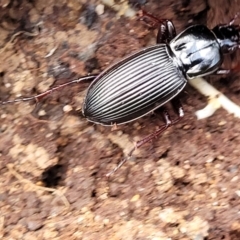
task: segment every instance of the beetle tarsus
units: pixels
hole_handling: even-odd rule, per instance
[[[130,152],[129,151],[128,156],[121,160],[122,161],[118,163],[118,164],[113,170],[106,174],[106,178],[107,176],[108,178],[113,174],[119,169],[120,169],[123,164],[130,159],[133,153],[137,148],[136,143],[134,147],[135,148],[132,148]]]
[[[114,169],[106,174],[106,178],[107,176],[108,178],[113,174],[120,168],[121,168],[121,167],[129,158],[129,156],[125,158],[119,163],[118,164]]]

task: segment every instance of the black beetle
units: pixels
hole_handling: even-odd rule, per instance
[[[185,86],[188,80],[196,77],[208,75],[213,73],[218,74],[228,73],[229,70],[220,69],[223,59],[223,53],[229,53],[239,47],[240,41],[240,35],[239,26],[233,25],[235,18],[229,24],[219,25],[211,30],[203,25],[195,25],[188,28],[176,36],[175,28],[170,20],[159,20],[146,13],[144,14],[152,18],[161,23],[157,38],[157,45],[143,49],[125,58],[116,64],[110,67],[97,76],[91,84],[87,92],[83,107],[83,115],[90,121],[104,125],[123,124],[139,118],[153,111],[172,99],[179,94]],[[180,104],[178,107],[175,102],[180,118],[183,114]]]
[[[87,91],[82,110],[83,114],[89,121],[104,125],[114,125],[123,124],[137,119],[151,112],[165,104],[167,102],[171,101],[178,114],[176,119],[172,121],[166,110],[164,112],[165,125],[161,126],[157,131],[137,142],[135,146],[129,154],[130,157],[134,150],[159,135],[170,126],[179,121],[184,115],[182,107],[179,101],[176,97],[183,89],[189,80],[196,77],[212,74],[228,74],[230,70],[220,69],[223,59],[223,54],[231,52],[240,47],[240,27],[234,24],[236,17],[228,24],[218,25],[211,30],[204,25],[197,25],[191,26],[176,36],[175,28],[171,21],[167,20],[161,20],[143,11],[143,16],[150,19],[159,25],[159,29],[157,37],[157,45],[145,48],[127,57],[115,64],[111,66],[97,76],[88,76],[56,87],[36,96],[12,101],[3,102],[3,104],[12,102],[23,101],[34,99],[38,101],[44,96],[54,91],[67,85],[89,79],[94,79]],[[120,163],[108,176],[119,168],[128,158],[124,158]]]

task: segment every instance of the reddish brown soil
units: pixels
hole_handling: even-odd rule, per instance
[[[157,240],[162,239],[202,240],[240,239],[240,193],[239,182],[240,164],[240,121],[221,108],[210,118],[198,121],[194,115],[195,111],[203,108],[208,103],[206,99],[189,86],[181,94],[186,117],[179,123],[165,132],[160,138],[134,152],[133,160],[128,162],[108,180],[104,175],[113,168],[133,146],[133,142],[153,132],[162,122],[158,112],[134,122],[121,126],[117,131],[85,121],[80,112],[85,90],[90,83],[84,83],[70,86],[43,99],[37,108],[27,103],[0,106],[0,238],[5,239],[84,239],[92,240],[119,239]],[[44,2],[39,0],[31,1],[4,1],[0,6],[0,100],[13,99],[20,95],[30,96],[43,91],[50,87],[89,73],[96,73],[126,55],[154,42],[154,34],[147,26],[133,18],[117,17],[117,13],[110,7],[105,7],[104,14],[96,18],[83,1],[65,0]],[[157,1],[148,1],[144,8],[158,16],[173,20],[178,32],[195,23],[202,23],[212,27],[220,23],[227,23],[240,9],[238,1],[197,0]],[[208,78],[209,82],[235,102],[240,104],[240,94],[239,74],[233,73],[228,76]],[[238,62],[237,54],[226,58],[225,66],[233,68]],[[72,110],[68,112],[62,111],[65,105],[71,106]],[[101,1],[92,1],[92,6],[96,7]]]

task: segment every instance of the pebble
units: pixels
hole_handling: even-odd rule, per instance
[[[240,178],[238,176],[234,176],[231,180],[231,182],[235,182]]]
[[[46,111],[45,110],[41,110],[38,112],[38,116],[45,116],[46,115]]]
[[[224,120],[221,121],[217,124],[220,126],[226,125],[224,124],[228,123]]]
[[[65,105],[63,108],[64,113],[65,112],[69,112],[73,110],[72,106],[70,105]]]
[[[26,223],[27,227],[30,231],[35,231],[43,227],[43,220],[41,219],[34,219],[30,217],[26,219]]]
[[[100,4],[96,6],[95,10],[98,15],[102,15],[104,12],[104,5],[102,4]]]
[[[103,218],[103,223],[104,225],[108,225],[110,222],[110,220],[106,218],[104,220]]]
[[[11,86],[11,84],[10,83],[6,83],[5,86],[6,88],[10,88]]]
[[[174,211],[175,210],[171,208],[167,208],[162,210],[161,209],[161,213],[160,211],[159,217],[163,222],[168,223],[174,223],[178,222],[181,217],[180,214],[179,214]]]
[[[185,175],[185,170],[183,168],[177,167],[173,167],[171,170],[172,175],[174,179],[180,179],[184,177]]]
[[[1,118],[3,119],[7,117],[7,114],[3,113],[2,115],[1,113]]]
[[[184,125],[183,128],[185,130],[187,130],[191,128],[191,125]]]
[[[238,190],[234,192],[236,193],[239,198],[240,196],[240,190]]]
[[[204,238],[199,238],[199,236],[207,237],[208,236],[208,232],[210,227],[207,221],[204,220],[197,216],[196,216],[190,221],[185,221],[180,224],[180,231],[188,236],[192,239],[202,239]]]
[[[218,158],[216,159],[220,160],[224,160],[226,158],[222,155],[220,155],[216,157]]]
[[[51,231],[48,230],[46,231],[44,231],[43,235],[44,239],[54,239],[56,236],[57,238],[58,232],[54,230],[49,230]]]
[[[109,188],[109,193],[108,193],[110,197],[114,197],[119,196],[121,192],[121,188],[120,188],[119,184],[115,183],[110,183]]]
[[[131,198],[130,202],[135,202],[139,200],[140,199],[140,195],[138,194],[135,195]]]

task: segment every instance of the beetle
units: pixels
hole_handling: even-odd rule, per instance
[[[83,115],[91,122],[108,126],[123,124],[133,121],[143,116],[152,112],[166,103],[171,102],[178,116],[173,120],[165,109],[163,113],[165,124],[160,126],[158,130],[137,142],[126,158],[123,159],[113,171],[107,174],[108,177],[114,172],[131,156],[135,149],[158,136],[169,127],[178,122],[184,115],[183,109],[177,95],[184,89],[188,81],[196,77],[213,74],[227,74],[231,70],[226,70],[221,68],[223,60],[223,54],[235,51],[240,45],[240,26],[233,24],[238,15],[228,24],[222,24],[210,29],[204,25],[194,25],[189,27],[177,35],[173,23],[169,20],[163,19],[159,19],[144,11],[142,16],[147,18],[159,25],[157,37],[157,44],[140,50],[128,56],[105,70],[96,76],[87,76],[58,86],[36,96],[27,98],[18,99],[1,103],[3,104],[20,101],[28,101],[32,99],[38,101],[43,97],[50,93],[67,85],[85,80],[93,79],[87,91],[83,105],[82,110]]]

